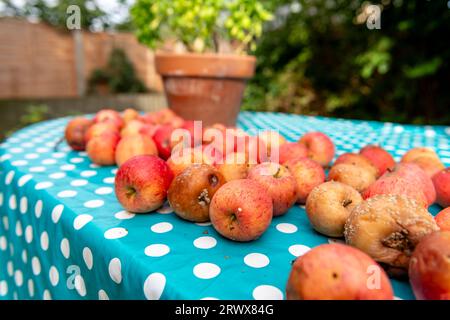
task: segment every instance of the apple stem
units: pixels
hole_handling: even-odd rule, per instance
[[[348,199],[344,200],[343,204],[344,208],[345,208],[352,203],[352,200]]]
[[[63,135],[56,143],[54,147],[54,151],[57,152],[58,150],[59,145],[65,140],[65,138]]]

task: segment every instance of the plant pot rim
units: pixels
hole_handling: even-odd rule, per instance
[[[251,55],[224,54],[218,53],[175,53],[155,52],[155,63],[156,71],[164,77],[194,77],[217,78],[225,78],[248,79],[254,75],[256,61],[256,57]]]

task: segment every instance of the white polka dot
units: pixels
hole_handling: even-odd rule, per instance
[[[24,264],[27,264],[28,255],[26,250],[25,248],[22,252],[21,258],[22,256],[22,262],[23,260]]]
[[[8,150],[12,153],[21,153],[25,150],[24,149],[16,147],[12,148],[11,148]]]
[[[92,163],[92,164],[89,165],[90,168],[95,169],[100,168],[100,165]]]
[[[34,287],[34,283],[32,279],[29,279],[28,282],[28,291],[29,295],[31,298],[34,297],[35,290]]]
[[[268,285],[260,285],[254,289],[252,294],[254,299],[257,300],[282,300],[283,298],[283,294],[281,290],[274,286]]]
[[[32,270],[34,275],[37,276],[41,273],[41,265],[39,259],[37,257],[33,257],[31,263],[32,261]]]
[[[95,171],[91,170],[87,170],[80,173],[81,176],[86,178],[88,177],[92,177],[96,175],[98,173]]]
[[[113,191],[113,189],[109,187],[102,187],[97,189],[96,188],[95,193],[98,195],[104,195],[111,194]]]
[[[116,216],[114,217],[120,220],[124,220],[131,219],[135,217],[135,214],[125,211],[119,211],[121,212],[117,212],[114,216]]]
[[[30,142],[25,142],[21,144],[22,147],[27,148],[31,148],[35,146],[36,145]]]
[[[38,173],[46,171],[46,168],[42,166],[35,166],[37,167],[33,167],[28,170],[31,172]]]
[[[60,192],[56,195],[60,198],[71,198],[76,196],[77,195],[77,191],[71,190],[65,190]]]
[[[250,253],[244,257],[244,263],[248,266],[254,268],[262,268],[268,265],[270,262],[269,258],[265,255],[260,253]]]
[[[24,166],[28,164],[28,161],[24,160],[17,160],[15,161],[14,161],[11,163],[12,165],[17,167]]]
[[[10,185],[14,177],[15,173],[14,171],[9,171],[5,178],[5,183],[6,185]]]
[[[5,236],[1,236],[0,239],[0,250],[5,251],[6,251],[7,247],[8,244]]]
[[[71,171],[75,169],[76,167],[75,165],[71,164],[65,164],[67,165],[62,165],[60,168],[60,170],[67,171]]]
[[[218,298],[212,297],[205,297],[203,298],[199,299],[201,300],[220,300]]]
[[[33,229],[31,225],[30,225],[25,228],[25,239],[28,244],[30,244],[32,242],[33,238]]]
[[[35,214],[36,218],[39,218],[41,216],[43,207],[43,203],[42,200],[38,200],[36,203],[35,208]]]
[[[104,205],[104,201],[102,200],[92,200],[88,201],[84,203],[84,207],[89,208],[96,208],[100,207]]]
[[[298,257],[302,256],[304,254],[310,250],[311,248],[307,246],[299,244],[295,244],[297,245],[291,245],[288,249],[288,250],[293,256]]]
[[[4,198],[3,192],[2,194],[0,191],[0,207],[3,206]]]
[[[108,230],[104,233],[104,237],[107,239],[117,239],[125,237],[128,233],[127,229],[120,227],[116,227],[118,228],[112,228]]]
[[[144,283],[144,288],[143,288],[145,296],[147,300],[159,300],[161,297],[165,287],[166,283],[166,279],[164,275],[160,273],[153,273],[148,276]]]
[[[56,267],[55,266],[51,266],[49,270],[49,276],[50,282],[52,286],[56,286],[58,284],[59,280],[59,273]]]
[[[436,136],[436,132],[432,129],[428,129],[426,130],[425,131],[425,137],[431,138]]]
[[[51,215],[52,219],[53,222],[56,223],[58,222],[61,216],[64,209],[64,205],[60,204],[56,206],[55,206],[52,211]]]
[[[76,275],[74,282],[75,287],[79,295],[83,297],[86,296],[87,293],[84,278],[80,275]]]
[[[276,229],[281,232],[284,233],[290,234],[291,233],[295,233],[298,229],[295,225],[288,223],[278,223],[280,224],[276,225]]]
[[[82,253],[84,261],[88,269],[91,270],[93,267],[93,257],[92,252],[89,247],[85,247]]]
[[[70,256],[70,244],[67,238],[63,238],[60,245],[60,249],[64,258],[68,259]]]
[[[98,299],[101,300],[109,300],[109,298],[106,292],[102,289],[98,291]]]
[[[7,266],[7,271],[8,275],[12,277],[14,274],[14,266],[12,261],[8,261]]]
[[[16,270],[14,274],[14,278],[15,284],[19,287],[21,287],[23,284],[23,275],[22,271],[18,270]]]
[[[196,225],[201,226],[210,226],[211,224],[211,222],[204,222],[202,223],[195,223]]]
[[[54,159],[44,159],[41,163],[44,165],[52,165],[57,163],[58,162]]]
[[[69,161],[76,164],[83,162],[85,160],[82,158],[73,158]]]
[[[197,278],[204,279],[211,279],[219,275],[221,271],[220,267],[215,264],[211,263],[201,263],[196,265],[193,269],[193,273]]]
[[[4,216],[2,220],[3,222],[3,229],[4,227],[7,232],[9,229],[9,221],[8,216]]]
[[[13,292],[13,300],[18,300],[18,294],[15,290],[15,292]]]
[[[66,173],[62,172],[55,172],[57,173],[53,173],[48,176],[52,179],[61,179],[65,177],[66,177]]]
[[[151,231],[155,232],[156,233],[165,233],[170,231],[173,229],[173,225],[170,223],[166,222],[162,222],[156,224],[151,227]]]
[[[10,196],[9,201],[9,207],[11,210],[15,210],[17,207],[17,202],[16,195],[14,194]]]
[[[50,151],[50,149],[48,148],[40,147],[42,148],[38,148],[37,147],[36,152],[41,153],[46,153]],[[40,142],[38,141],[37,141],[35,142]]]
[[[214,238],[210,236],[203,236],[196,239],[195,239],[193,243],[196,248],[203,249],[210,249],[216,246],[217,242],[218,241]]]
[[[17,221],[16,226],[16,227],[15,231],[17,236],[20,237],[23,235],[23,231],[21,221]]]
[[[402,298],[395,296],[394,295],[394,300],[404,300]]]
[[[3,281],[0,281],[0,296],[6,296],[8,292],[8,285],[6,281],[5,280],[1,280]]]
[[[12,155],[8,154],[5,154],[0,157],[0,162],[3,162],[8,160],[12,158]]]
[[[39,155],[35,153],[29,153],[31,154],[27,154],[23,157],[25,157],[25,159],[31,160],[39,158]]]
[[[66,156],[66,153],[60,152],[55,152],[57,153],[53,153],[52,156],[54,158],[58,158],[56,159],[63,158]]]
[[[121,262],[118,258],[114,258],[110,261],[108,269],[109,270],[109,274],[111,278],[115,283],[120,284],[122,280],[121,267]]]
[[[47,290],[44,290],[43,296],[43,300],[51,300],[52,298],[50,293],[49,290],[45,289]]]
[[[41,190],[49,188],[53,186],[54,184],[51,182],[47,181],[45,182],[41,182],[37,184],[36,183],[35,190]]]
[[[170,252],[170,248],[167,245],[163,244],[153,244],[151,245],[150,245],[145,248],[145,254],[150,257],[160,257],[166,255]]]
[[[169,205],[164,205],[164,206],[157,210],[156,212],[157,212],[161,214],[168,214],[173,212],[174,211],[172,207]]]
[[[42,250],[47,251],[49,246],[49,239],[48,234],[45,230],[41,235],[40,240],[40,242]]]
[[[83,214],[76,217],[73,224],[75,230],[79,230],[85,226],[88,223],[93,220],[93,217],[91,215],[87,214]]]
[[[78,155],[83,157],[87,157],[88,155],[86,151],[81,151],[77,153],[79,154]]]
[[[109,177],[104,179],[103,178],[103,183],[108,184],[114,184],[115,182],[115,177]]]
[[[23,215],[24,214],[27,212],[28,208],[28,199],[26,197],[22,197],[20,201],[20,211]]]
[[[32,175],[30,174],[25,174],[27,175],[23,175],[18,181],[18,186],[21,187],[22,187],[28,182],[32,179]]]
[[[88,181],[87,180],[79,179],[78,180],[74,180],[70,182],[71,186],[77,187],[84,186],[88,184]]]
[[[116,169],[112,169],[111,172],[112,174],[116,175],[116,174],[118,170],[118,168],[114,168]]]

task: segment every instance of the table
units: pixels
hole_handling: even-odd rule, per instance
[[[98,167],[90,162],[85,152],[73,152],[63,143],[55,153],[53,147],[62,134],[68,117],[32,125],[17,132],[0,146],[0,299],[213,299],[282,299],[292,260],[318,244],[342,240],[329,239],[314,232],[308,222],[303,207],[295,206],[284,216],[275,218],[267,231],[259,240],[249,243],[238,243],[227,240],[218,235],[209,223],[195,224],[178,219],[167,204],[155,213],[136,216],[123,211],[113,192],[115,167]],[[435,148],[446,165],[450,165],[450,127],[427,127],[269,113],[241,112],[238,125],[247,130],[262,128],[279,130],[288,140],[294,141],[306,131],[319,130],[329,135],[337,146],[337,154],[356,152],[365,145],[379,143],[398,160],[406,150],[415,146],[430,146]],[[408,283],[393,280],[395,296],[402,299],[413,299]],[[431,210],[435,214],[440,209],[435,205]]]

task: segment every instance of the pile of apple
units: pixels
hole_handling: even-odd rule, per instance
[[[393,291],[386,273],[398,277],[409,277],[415,296],[421,299],[450,299],[450,168],[446,169],[435,152],[427,148],[416,148],[409,150],[397,164],[390,154],[379,146],[366,146],[357,153],[344,153],[329,167],[335,155],[335,146],[329,137],[319,132],[308,132],[296,142],[287,142],[283,136],[273,131],[265,131],[256,136],[251,136],[239,129],[218,124],[199,130],[193,121],[186,121],[167,109],[143,115],[132,109],[126,109],[122,114],[112,110],[100,110],[93,119],[75,118],[66,127],[66,141],[75,150],[85,150],[92,161],[100,165],[119,165],[115,185],[117,199],[127,211],[137,213],[151,212],[159,208],[168,200],[174,211],[180,218],[197,223],[210,221],[219,234],[234,241],[249,241],[257,239],[266,231],[274,217],[285,214],[295,203],[305,205],[307,215],[312,226],[316,231],[330,237],[344,237],[346,244],[330,244],[317,247],[297,259],[293,265],[286,289],[288,299],[393,299]],[[434,218],[426,209],[435,202],[445,209]],[[177,129],[184,129],[188,134],[178,134]]]

